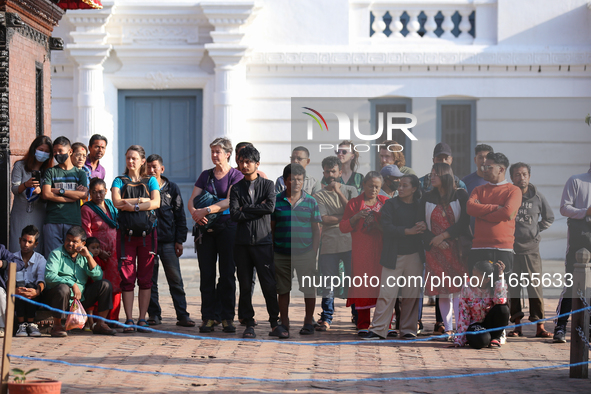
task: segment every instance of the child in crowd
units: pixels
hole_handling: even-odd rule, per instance
[[[41,295],[45,287],[45,273],[46,259],[40,254],[33,250],[38,246],[39,230],[33,225],[28,225],[22,231],[19,239],[20,251],[16,253],[17,257],[21,258],[24,263],[24,268],[16,273],[16,294],[40,302]],[[21,299],[15,299],[15,308],[17,319],[19,326],[16,335],[18,337],[27,337],[25,336],[37,337],[41,336],[38,326],[35,322],[36,306]]]
[[[112,271],[109,267],[106,261],[101,258],[102,255],[104,257],[107,252],[102,249],[100,243],[99,239],[95,237],[89,237],[86,242],[86,246],[92,254],[95,261],[100,266],[103,271],[104,275],[104,279],[110,280],[108,274]],[[111,320],[118,320],[119,316],[120,307],[121,295],[120,291],[118,292],[113,291],[113,308],[110,312],[107,318]],[[91,321],[89,327],[92,327],[93,319],[89,317],[88,321]],[[118,271],[116,274],[118,275]]]

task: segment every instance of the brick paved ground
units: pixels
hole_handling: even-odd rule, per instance
[[[439,376],[498,371],[568,363],[570,344],[554,344],[549,340],[533,338],[536,326],[528,326],[523,329],[525,337],[510,340],[500,349],[451,349],[443,342],[396,344],[387,341],[373,342],[355,346],[313,347],[284,344],[277,340],[263,343],[239,341],[232,342],[186,339],[163,334],[119,334],[114,337],[95,336],[85,333],[73,333],[67,338],[14,338],[12,354],[55,359],[69,362],[135,370],[207,376],[270,378],[275,379],[312,379],[411,377]],[[591,381],[568,379],[568,369],[553,369],[514,373],[493,376],[438,380],[430,379],[411,381],[318,383],[312,382],[282,383],[255,382],[242,380],[194,379],[148,374],[133,374],[41,362],[28,362],[14,359],[12,365],[24,368],[41,368],[34,377],[58,379],[63,382],[62,393],[129,393],[133,392],[170,393],[196,391],[290,392],[296,391],[315,392],[339,391],[362,392],[372,391],[425,393],[438,392],[591,392]],[[297,332],[301,323],[298,318],[304,315],[302,298],[294,296],[292,306],[292,340],[318,343],[356,340],[355,331],[343,301],[338,301],[335,322],[329,332],[301,337]],[[182,260],[191,313],[195,317],[199,317],[198,276],[195,259]],[[164,280],[160,278],[164,321],[158,329],[199,335],[197,329],[181,328],[174,325],[173,310]],[[264,300],[257,286],[255,305],[259,325],[256,329],[258,339],[269,339]],[[425,328],[433,328],[434,307],[424,307]],[[225,334],[219,330],[208,336],[219,338],[239,338],[242,328],[235,334]],[[557,299],[546,299],[546,314],[552,316]],[[554,329],[550,322],[546,329]]]

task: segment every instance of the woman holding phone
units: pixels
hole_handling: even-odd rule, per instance
[[[11,190],[14,195],[14,199],[10,215],[9,244],[9,250],[14,251],[20,250],[19,239],[22,229],[28,225],[32,225],[42,230],[45,220],[45,201],[40,198],[42,173],[53,165],[53,149],[52,140],[46,136],[38,136],[31,144],[23,159],[15,162],[11,174]],[[35,252],[43,253],[43,234],[41,231]]]

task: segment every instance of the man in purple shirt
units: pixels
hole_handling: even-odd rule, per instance
[[[105,171],[104,167],[100,165],[99,161],[104,155],[106,151],[106,147],[108,142],[106,137],[98,134],[94,134],[90,139],[88,147],[89,151],[85,165],[90,171],[90,177],[93,178],[97,177],[104,180],[105,176]]]
[[[560,207],[560,213],[567,218],[568,227],[567,250],[565,262],[565,274],[574,274],[574,268],[576,253],[579,249],[585,248],[591,250],[591,167],[586,173],[571,176],[566,183],[562,195]],[[573,292],[572,286],[565,286],[562,292],[557,308],[557,313],[562,314],[566,314],[572,310],[572,297],[578,297]],[[558,343],[566,343],[566,327],[569,316],[567,315],[556,320],[553,342]]]

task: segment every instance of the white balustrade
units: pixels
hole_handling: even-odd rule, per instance
[[[352,7],[352,17],[373,19],[371,23],[360,21],[355,24],[356,28],[354,35],[358,41],[372,43],[386,43],[390,42],[398,44],[409,43],[415,44],[419,42],[434,44],[457,44],[462,45],[478,43],[493,43],[495,31],[491,31],[491,23],[484,22],[485,29],[476,29],[475,22],[479,16],[480,9],[483,17],[490,19],[497,4],[497,0],[356,0],[350,0]],[[408,17],[405,30],[401,18],[405,12]],[[470,21],[470,15],[474,13],[474,21]],[[484,37],[479,37],[480,32],[484,33]],[[458,14],[460,18],[453,17]],[[388,13],[391,19],[387,18]],[[474,35],[470,34],[472,30]]]

